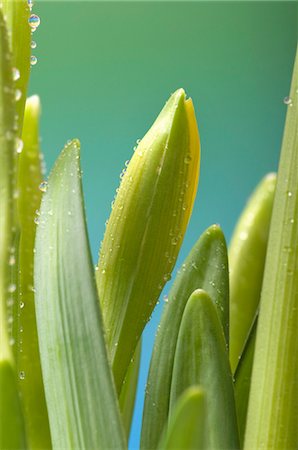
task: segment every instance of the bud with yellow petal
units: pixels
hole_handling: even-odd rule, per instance
[[[170,278],[190,217],[196,193],[199,173],[200,148],[199,137],[192,100],[186,98],[184,90],[179,88],[170,98],[149,131],[139,143],[123,177],[112,209],[100,251],[97,275],[97,284],[106,332],[106,337],[117,389],[120,392],[124,377],[138,341],[165,284]]]

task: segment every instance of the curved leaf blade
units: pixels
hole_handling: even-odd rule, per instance
[[[160,450],[204,450],[206,447],[205,443],[206,427],[206,397],[204,392],[200,387],[192,386],[183,393],[177,402],[175,407],[165,434],[158,448]]]
[[[40,213],[40,222],[37,228],[36,243],[35,267],[36,310],[40,352],[45,391],[48,409],[53,448],[108,449],[106,448],[125,449],[125,444],[116,397],[106,351],[101,317],[89,248],[84,212],[79,161],[79,141],[73,141],[64,148],[48,180],[48,189],[43,198]]]
[[[230,359],[232,371],[234,373],[258,307],[260,299],[262,285],[269,231],[271,217],[276,183],[276,174],[272,173],[264,177],[250,198],[236,226],[231,242],[229,250],[230,286]]]
[[[230,449],[239,449],[239,443],[232,377],[229,362],[227,349],[222,327],[215,306],[208,294],[202,290],[196,290],[189,299],[185,308],[182,319],[175,354],[170,400],[170,414],[172,414],[176,403],[182,393],[189,387],[193,385],[200,385],[206,393],[206,401],[208,413],[207,422],[208,448],[215,450]]]
[[[229,297],[229,286],[227,250],[224,235],[218,225],[213,225],[203,233],[193,248],[180,269],[168,297],[157,334],[154,346],[148,377],[145,400],[141,440],[141,448],[149,450],[156,449],[163,429],[167,422],[173,366],[179,330],[184,310],[187,302],[193,291],[199,288],[204,289],[213,298],[224,329],[226,338],[228,337],[228,325],[229,311],[228,307]]]
[[[134,356],[129,366],[121,392],[119,399],[119,405],[122,417],[122,420],[126,434],[128,440],[129,438],[130,432],[133,415],[136,396],[139,372],[141,359],[142,340],[140,340],[136,348]]]
[[[25,111],[22,139],[24,144],[22,152],[19,157],[18,168],[18,188],[19,196],[17,200],[20,234],[18,257],[18,301],[16,307],[15,345],[16,349],[15,353],[17,370],[26,374],[25,379],[19,379],[19,389],[21,394],[26,423],[27,439],[32,449],[46,449],[51,448],[51,441],[48,421],[48,417],[41,371],[38,343],[33,286],[34,286],[33,276],[34,252],[36,225],[34,221],[38,217],[35,212],[40,208],[41,194],[39,187],[42,180],[39,141],[39,129],[40,101],[36,95],[27,99]]]
[[[247,413],[252,371],[255,343],[257,328],[257,322],[258,316],[256,316],[249,334],[248,338],[246,342],[240,359],[235,373],[235,397],[239,432],[241,449],[243,446],[246,424]]]
[[[22,130],[23,118],[30,72],[30,50],[31,34],[28,22],[29,16],[28,0],[3,0],[3,10],[7,23],[7,27],[9,31],[10,48],[12,53],[12,67],[19,73],[19,77],[15,80],[13,93],[18,89],[21,95],[16,104],[16,108],[18,127],[18,136],[21,137]]]
[[[15,286],[9,286],[10,279],[9,260],[10,251],[13,245],[13,228],[15,224],[15,203],[13,199],[13,194],[15,187],[15,170],[16,158],[14,144],[15,132],[14,128],[15,106],[13,91],[11,53],[9,49],[8,37],[1,7],[0,9],[0,212],[0,334],[0,448],[12,450],[17,448],[22,449],[26,448],[26,440],[23,416],[17,386],[17,374],[11,346],[11,321],[12,315],[9,291],[13,290]]]
[[[253,448],[265,449],[269,448],[288,449],[298,447],[298,385],[297,381],[298,365],[298,336],[297,331],[298,313],[298,155],[298,51],[294,65],[290,97],[291,101],[288,107],[277,180],[270,230],[260,307],[249,403],[244,449],[249,450]]]

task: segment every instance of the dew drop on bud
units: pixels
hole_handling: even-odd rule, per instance
[[[20,73],[18,69],[17,68],[13,68],[12,71],[13,81],[17,81],[20,77]]]
[[[38,28],[40,24],[40,20],[39,16],[35,14],[31,14],[28,20],[28,22],[32,32],[35,32],[37,28]]]
[[[22,152],[23,148],[23,142],[20,138],[16,138],[15,143],[15,149],[18,154],[20,154]]]
[[[45,192],[47,191],[48,183],[47,181],[42,181],[44,182],[40,183],[39,188],[40,191]]]
[[[21,99],[22,94],[21,90],[17,89],[16,88],[15,95],[15,100],[18,101]]]

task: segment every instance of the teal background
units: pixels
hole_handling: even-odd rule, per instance
[[[238,216],[249,194],[264,174],[277,169],[278,159],[286,110],[283,99],[289,92],[290,79],[297,38],[297,4],[292,2],[205,2],[85,2],[41,2],[34,7],[34,12],[41,16],[41,25],[34,36],[38,46],[34,53],[38,58],[38,65],[32,69],[31,92],[40,94],[43,108],[41,127],[42,146],[49,169],[68,138],[79,137],[82,147],[83,181],[92,253],[95,263],[106,220],[125,160],[129,159],[136,140],[144,135],[170,94],[179,87],[184,87],[188,95],[193,98],[198,120],[202,146],[201,173],[198,193],[192,217],[178,261],[179,266],[201,232],[212,223],[220,223],[228,241]],[[143,395],[151,350],[162,307],[161,302],[144,334],[144,347],[136,410],[129,448],[137,448],[140,430]],[[168,294],[170,282],[162,294]]]

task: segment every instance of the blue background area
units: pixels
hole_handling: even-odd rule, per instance
[[[111,2],[40,2],[33,10],[41,16],[41,25],[35,36],[38,46],[35,52],[39,62],[32,70],[31,93],[39,93],[43,108],[41,128],[42,146],[49,169],[68,138],[79,137],[82,147],[83,181],[92,253],[95,263],[106,220],[125,160],[129,159],[136,141],[149,128],[171,92],[182,86],[192,98],[197,112],[202,147],[201,176],[193,214],[177,264],[179,266],[202,231],[212,223],[220,223],[228,241],[238,216],[252,189],[266,173],[277,169],[286,109],[282,99],[289,93],[290,79],[297,39],[297,4],[290,2],[219,3],[157,2]],[[162,307],[161,301],[145,331],[138,396],[129,448],[138,448],[144,389],[152,346]],[[170,282],[161,295],[168,294]]]

